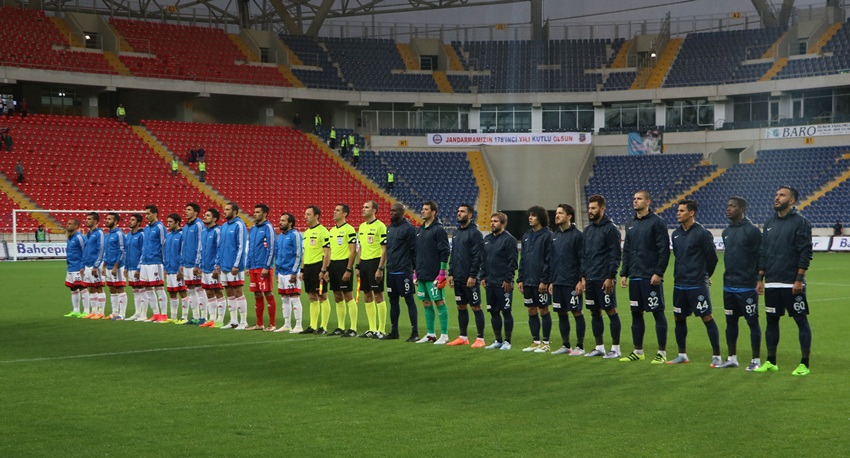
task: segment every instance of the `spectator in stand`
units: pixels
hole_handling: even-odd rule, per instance
[[[330,130],[329,137],[329,147],[332,149],[336,149],[337,145],[337,133],[336,128],[332,126]]]
[[[119,104],[118,108],[116,110],[116,114],[118,121],[123,123],[125,119],[126,111],[122,104]]]
[[[7,131],[7,132],[3,140],[4,140],[5,147],[6,151],[11,153],[13,150],[13,139],[10,132]]]
[[[200,162],[204,162],[205,160],[205,151],[203,147],[200,147],[197,151],[197,160]]]
[[[322,125],[322,120],[321,116],[317,113],[314,118],[314,127],[317,132]]]
[[[37,228],[35,232],[35,236],[36,242],[45,242],[47,241],[46,236],[46,231],[44,225],[40,224]]]
[[[835,225],[833,227],[833,235],[836,236],[842,236],[843,234],[843,227],[840,221],[836,221]]]
[[[178,174],[179,164],[176,157],[174,157],[171,162],[171,165],[172,177],[177,177]]]
[[[8,118],[12,116],[14,112],[15,104],[14,98],[10,97],[4,101],[4,110],[7,117]]]
[[[359,162],[360,156],[360,148],[355,144],[352,149],[352,165],[357,166]]]
[[[21,108],[21,112],[22,118],[26,119],[28,112],[28,107],[26,98],[22,98]]]
[[[301,128],[301,120],[300,115],[299,113],[295,113],[293,117],[292,122],[293,125],[296,130],[300,130]]]
[[[195,150],[190,150],[189,153],[188,157],[188,161],[189,163],[193,163],[197,161],[197,151]]]
[[[25,173],[24,168],[20,160],[18,160],[16,165],[15,167],[15,171],[17,175],[17,183],[20,184],[25,182]]]
[[[348,153],[348,145],[347,138],[343,135],[341,140],[340,141],[340,154],[341,158],[345,159]]]
[[[394,187],[394,172],[392,169],[388,171],[387,178],[387,191],[391,193],[393,191]]]
[[[200,182],[205,182],[206,166],[204,161],[201,161],[198,163],[199,177]]]
[[[348,135],[347,141],[347,145],[350,149],[351,148],[356,144],[356,139],[354,134],[353,131]]]

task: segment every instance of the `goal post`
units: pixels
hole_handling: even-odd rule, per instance
[[[121,218],[119,225],[122,229],[126,229],[130,214],[144,214],[145,210],[62,210],[40,209],[12,209],[12,238],[11,243],[8,247],[7,259],[14,261],[25,258],[52,257],[65,257],[63,256],[50,256],[50,250],[46,251],[44,256],[33,255],[27,252],[27,248],[32,248],[23,245],[22,229],[19,224],[27,215],[37,222],[50,229],[52,234],[65,234],[64,226],[68,219],[75,218],[79,220],[84,229],[85,218],[88,213],[93,212],[100,214],[100,227],[105,223],[105,216],[109,213],[118,213]],[[29,244],[35,247],[40,243],[48,243],[56,246],[51,249],[61,249],[64,256],[64,242],[36,242]]]

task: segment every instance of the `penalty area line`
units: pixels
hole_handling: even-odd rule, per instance
[[[231,347],[270,344],[278,344],[300,342],[315,342],[330,339],[318,339],[302,338],[304,339],[286,340],[268,340],[253,342],[246,342],[223,344],[215,344],[175,347],[156,348],[139,350],[134,350],[119,352],[114,352],[74,355],[50,357],[32,358],[9,360],[0,360],[0,364],[8,364],[51,361],[105,357],[164,352],[189,350]]]

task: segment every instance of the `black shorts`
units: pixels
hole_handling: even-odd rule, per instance
[[[383,280],[379,282],[375,280],[375,274],[377,273],[380,262],[380,258],[374,258],[376,259],[365,260],[361,260],[359,264],[359,277],[360,281],[359,290],[366,292],[370,291],[375,292],[384,292],[384,284]]]
[[[643,311],[648,312],[663,311],[665,307],[663,289],[663,282],[658,285],[652,285],[649,279],[630,279],[629,286],[629,290],[630,306],[632,311]]]
[[[538,308],[548,307],[551,301],[548,291],[543,293],[538,293],[538,284],[533,286],[524,286],[523,290],[524,304],[527,307],[540,307]]]
[[[327,292],[327,284],[324,280],[320,280],[322,262],[318,262],[311,264],[305,264],[302,271],[304,280],[303,282],[304,290],[308,293],[318,293],[320,283],[322,286],[322,290],[323,294]]]
[[[681,317],[687,317],[692,314],[697,317],[700,317],[712,314],[712,309],[708,287],[704,286],[692,289],[681,289],[674,286],[673,297],[674,302],[673,306],[674,316]]]
[[[471,305],[476,307],[481,305],[481,300],[480,287],[477,281],[473,288],[468,288],[465,282],[462,284],[455,282],[455,296],[456,304],[461,305]]]
[[[592,309],[609,310],[616,309],[616,294],[607,295],[602,288],[604,282],[596,280],[586,280],[585,297],[585,304],[588,309]]]
[[[348,264],[348,260],[338,260],[334,261],[331,261],[328,267],[330,286],[331,291],[337,291],[348,292],[353,290],[353,273],[349,278],[348,282],[344,282],[342,278],[346,271]]]
[[[387,292],[392,295],[407,297],[414,295],[416,292],[413,282],[412,273],[388,273],[386,276],[387,287],[386,288]]]
[[[553,298],[552,307],[555,312],[562,313],[580,311],[582,310],[582,295],[577,294],[574,287],[563,285],[553,285]]]
[[[501,283],[497,285],[491,286],[489,285],[485,287],[485,292],[487,296],[487,311],[494,312],[509,312],[512,308],[512,304],[513,292],[505,293]]]
[[[725,312],[726,316],[731,316],[738,317],[742,316],[749,317],[758,317],[758,294],[754,288],[750,291],[736,292],[724,291],[723,295]]]
[[[775,315],[782,316],[787,309],[789,317],[809,315],[809,309],[806,297],[806,292],[804,286],[803,293],[794,295],[791,288],[765,288],[765,310],[767,315]]]

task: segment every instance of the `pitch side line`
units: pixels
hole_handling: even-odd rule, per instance
[[[317,339],[303,338],[292,340],[271,340],[255,342],[246,342],[226,344],[217,344],[175,347],[159,348],[118,352],[116,352],[62,356],[8,360],[0,361],[0,364],[7,364],[51,361],[102,357],[127,355],[162,352],[189,350],[214,348],[218,348],[277,343],[277,344],[299,342],[315,342],[333,339]]]

